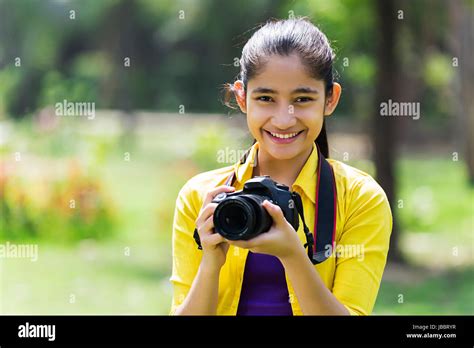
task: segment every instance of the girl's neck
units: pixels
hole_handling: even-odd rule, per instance
[[[291,188],[310,155],[312,151],[312,147],[304,151],[296,157],[285,160],[279,160],[274,158],[259,148],[257,156],[257,166],[253,170],[253,176],[269,175],[272,179],[278,183],[284,184]]]

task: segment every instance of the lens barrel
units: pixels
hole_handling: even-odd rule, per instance
[[[264,232],[268,231],[272,224],[272,219],[265,209],[261,205],[267,197],[251,194],[229,197],[218,204],[214,213],[214,230],[227,239],[232,240],[248,240]]]

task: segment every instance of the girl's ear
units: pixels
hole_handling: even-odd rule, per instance
[[[327,96],[325,103],[324,110],[324,115],[326,116],[330,116],[334,111],[339,101],[342,92],[342,88],[340,84],[334,81],[333,85],[332,92],[331,94]]]
[[[241,110],[245,115],[246,113],[246,95],[243,82],[240,80],[238,80],[234,82],[233,88],[236,100]]]

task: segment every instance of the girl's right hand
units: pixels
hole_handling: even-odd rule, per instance
[[[211,201],[220,193],[225,192],[231,192],[235,191],[235,188],[231,186],[222,185],[208,192],[205,197],[201,210],[196,221],[196,225],[201,243],[203,254],[201,264],[214,270],[220,270],[226,260],[226,256],[229,246],[229,245],[222,236],[214,231],[213,214],[218,204]]]

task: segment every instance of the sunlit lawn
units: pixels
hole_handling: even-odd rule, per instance
[[[131,161],[123,161],[123,150],[111,149],[99,173],[119,212],[120,226],[117,236],[111,240],[99,243],[88,241],[75,245],[60,245],[49,242],[39,242],[39,258],[36,263],[25,259],[0,259],[1,302],[0,313],[69,314],[168,314],[171,297],[171,287],[168,281],[171,267],[171,225],[176,194],[187,178],[202,170],[227,165],[215,163],[216,150],[229,143],[226,131],[219,132],[215,129],[201,135],[196,132],[183,132],[179,129],[169,129],[158,137],[155,131],[142,132],[131,151]],[[384,278],[374,310],[374,314],[474,314],[472,235],[472,214],[474,196],[473,189],[466,186],[461,165],[448,159],[427,159],[420,160],[404,160],[399,163],[400,195],[404,200],[404,206],[399,211],[406,231],[403,235],[402,244],[408,259],[419,267],[445,269],[427,277],[421,274],[412,281],[395,281],[390,277]],[[458,247],[457,257],[452,254],[453,247]],[[399,294],[403,294],[403,303],[399,303]],[[207,163],[200,159],[208,157]],[[227,146],[237,146],[235,142]]]
[[[468,314],[472,315],[474,311],[474,267],[467,267],[453,268],[445,271],[439,274],[432,275],[426,279],[420,280],[414,279],[402,281],[383,281],[379,293],[373,313],[383,315],[389,314],[406,315],[421,315],[430,314],[437,315],[460,314]],[[420,274],[424,271],[420,270]]]

